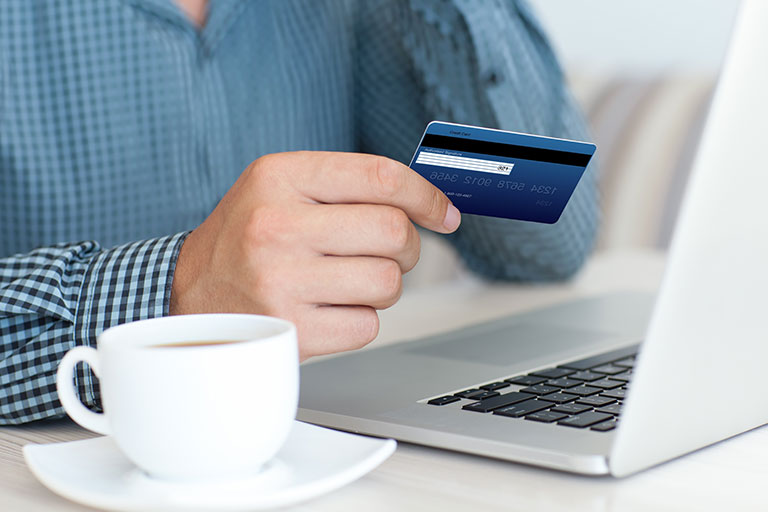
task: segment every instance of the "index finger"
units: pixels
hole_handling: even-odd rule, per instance
[[[388,158],[369,154],[330,152],[298,152],[291,154],[295,161],[291,167],[294,187],[307,198],[324,203],[363,203],[389,205],[402,209],[412,221],[428,229],[443,233],[455,232],[461,222],[460,214],[443,192],[407,166]]]

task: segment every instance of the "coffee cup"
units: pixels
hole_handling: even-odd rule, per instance
[[[64,409],[73,420],[87,429],[113,437],[120,450],[137,466],[154,478],[179,481],[226,479],[255,475],[278,451],[286,439],[296,414],[298,399],[298,356],[296,330],[291,322],[266,316],[231,314],[204,314],[173,316],[132,322],[107,329],[98,336],[96,349],[83,346],[70,350],[58,365],[57,390]],[[73,381],[75,366],[85,361],[99,378],[103,413],[94,412],[84,406],[77,395]]]

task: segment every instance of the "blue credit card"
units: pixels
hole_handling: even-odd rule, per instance
[[[462,213],[475,214],[551,224],[557,222],[597,148],[591,143],[434,121],[427,128],[409,166],[442,191]]]

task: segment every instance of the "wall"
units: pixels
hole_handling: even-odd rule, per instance
[[[548,30],[552,43],[568,69],[576,67],[583,70],[649,74],[673,70],[680,71],[713,72],[719,68],[730,34],[732,24],[738,4],[736,0],[528,0]]]

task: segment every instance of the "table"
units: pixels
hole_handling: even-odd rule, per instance
[[[297,511],[344,511],[439,510],[444,512],[473,510],[578,511],[601,512],[624,511],[647,511],[768,510],[768,428],[763,427],[625,479],[586,477],[402,443],[394,455],[375,470],[349,486],[291,509]],[[508,314],[532,309],[568,299],[621,290],[656,290],[663,272],[664,255],[656,252],[630,251],[605,253],[594,256],[578,277],[566,284],[538,285],[492,285],[470,277],[432,287],[407,291],[397,305],[381,313],[382,329],[375,345],[399,342]],[[26,467],[21,454],[21,447],[28,442],[50,442],[85,438],[93,436],[66,419],[23,426],[0,428],[0,511],[74,511],[91,510],[60,498],[38,483]]]

